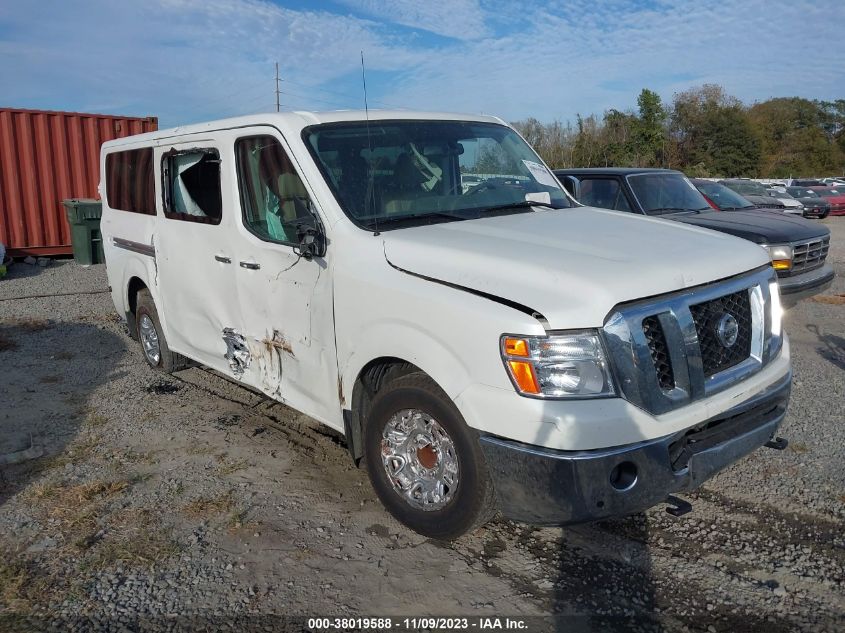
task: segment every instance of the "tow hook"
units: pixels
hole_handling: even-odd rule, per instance
[[[688,502],[678,497],[669,494],[666,499],[666,503],[670,505],[665,509],[668,513],[676,517],[680,517],[692,511],[692,505]]]
[[[764,446],[773,449],[778,450],[782,450],[786,449],[788,445],[788,440],[780,437],[776,437],[764,444]]]

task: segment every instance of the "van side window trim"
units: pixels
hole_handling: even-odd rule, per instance
[[[161,155],[161,182],[162,188],[161,197],[164,214],[167,219],[214,225],[219,225],[222,219],[222,170],[220,170],[221,160],[219,150],[213,147],[193,147],[184,149],[173,148]],[[171,187],[171,159],[186,155],[198,154],[214,157],[210,159],[200,158],[206,163],[214,163],[218,164],[217,185],[216,193],[218,197],[217,204],[220,211],[220,217],[201,216],[174,210]]]

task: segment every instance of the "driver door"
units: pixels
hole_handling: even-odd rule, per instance
[[[314,222],[313,198],[292,160],[286,145],[273,128],[260,127],[240,131],[234,143],[240,202],[240,210],[233,242],[240,310],[238,330],[250,352],[250,362],[240,379],[270,396],[337,428],[342,427],[337,390],[337,367],[334,331],[332,288],[325,257],[307,259],[299,254],[298,226]]]

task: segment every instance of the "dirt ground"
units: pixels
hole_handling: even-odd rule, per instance
[[[786,316],[795,369],[792,406],[781,433],[791,441],[787,451],[761,449],[687,496],[695,511],[677,520],[659,506],[639,516],[564,529],[540,529],[498,520],[450,545],[424,539],[394,522],[377,501],[364,472],[353,467],[341,437],[309,419],[197,367],[167,377],[149,369],[113,311],[103,266],[83,268],[64,260],[44,269],[17,263],[0,283],[0,455],[17,455],[22,462],[0,464],[0,629],[133,630],[143,621],[150,629],[171,630],[176,622],[210,630],[250,621],[272,631],[288,616],[547,616],[529,623],[549,630],[845,631],[845,218],[831,218],[836,285],[820,300],[803,302]]]

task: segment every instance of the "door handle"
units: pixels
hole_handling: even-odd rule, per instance
[[[232,262],[231,258],[226,256],[219,255],[215,255],[215,260],[222,263],[229,264]]]
[[[241,261],[239,265],[243,268],[251,270],[256,270],[260,269],[260,264],[252,262]]]

